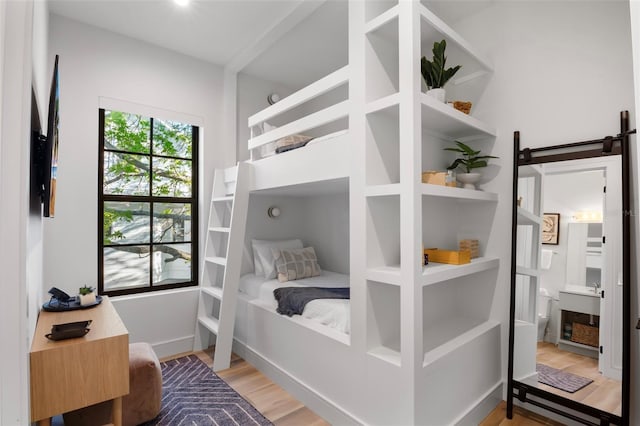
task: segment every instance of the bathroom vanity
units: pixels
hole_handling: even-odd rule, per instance
[[[594,358],[598,358],[599,346],[600,302],[600,291],[596,292],[592,287],[578,286],[568,286],[563,290],[559,290],[559,297],[560,321],[558,333],[558,347],[563,350],[569,351]]]

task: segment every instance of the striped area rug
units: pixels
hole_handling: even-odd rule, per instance
[[[265,417],[221,379],[203,362],[196,355],[190,355],[161,363],[163,382],[162,407],[161,412],[157,418],[144,426],[176,426],[180,425],[199,426],[217,425],[222,426],[238,426],[273,425]]]
[[[538,380],[539,382],[570,393],[573,393],[579,390],[593,382],[594,380],[556,369],[543,364],[536,364],[536,370],[538,374]]]

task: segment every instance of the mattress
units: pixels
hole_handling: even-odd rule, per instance
[[[319,276],[280,283],[277,279],[267,280],[252,273],[244,275],[240,278],[239,290],[254,299],[258,299],[269,305],[275,311],[277,304],[272,291],[281,287],[303,287],[307,286],[320,287],[349,287],[349,275],[323,270]],[[306,306],[301,317],[312,320],[346,334],[350,334],[350,305],[349,300],[331,299],[322,299],[309,302]]]

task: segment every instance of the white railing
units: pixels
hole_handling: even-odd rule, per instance
[[[283,99],[277,103],[255,114],[248,119],[248,125],[250,129],[256,126],[260,126],[265,122],[281,114],[316,98],[348,82],[349,78],[349,67],[345,66]],[[247,149],[252,150],[284,137],[318,127],[348,116],[348,99],[269,131],[249,139]]]

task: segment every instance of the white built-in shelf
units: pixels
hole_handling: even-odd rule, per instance
[[[541,272],[537,269],[528,268],[520,266],[516,266],[516,274],[521,275],[533,277],[539,277],[540,273]]]
[[[213,232],[224,233],[228,233],[230,232],[230,228],[228,227],[209,227],[209,231]]]
[[[543,176],[543,171],[541,166],[539,165],[522,165],[518,167],[518,177],[524,177],[522,178],[531,177]]]
[[[487,321],[463,317],[455,317],[451,318],[447,318],[424,329],[424,352],[423,367],[427,367],[434,362],[488,332],[494,328],[500,326],[499,322],[492,320]]]
[[[369,268],[366,269],[365,275],[367,280],[375,281],[383,283],[397,286],[401,285],[401,271],[399,265],[392,266],[384,266]]]
[[[471,263],[460,265],[445,264],[432,262],[423,266],[422,278],[421,283],[424,286],[438,283],[444,281],[470,275],[484,271],[497,268],[499,265],[499,259],[494,257],[481,257],[472,259]]]
[[[470,63],[464,65],[457,79],[465,78],[464,74],[468,75],[477,73],[478,71],[493,72],[493,66],[487,57],[475,48],[448,25],[423,5],[419,5],[420,14],[422,23],[427,25],[421,25],[421,39],[423,51],[430,51],[434,41],[439,41],[444,38],[447,42],[447,51],[454,50],[460,51],[464,57],[469,59]]]
[[[599,348],[583,344],[560,338],[559,343],[584,349],[586,349],[594,351],[599,351]]]
[[[399,196],[401,187],[400,184],[385,184],[383,185],[373,185],[365,187],[365,196],[368,197],[393,196]]]
[[[368,354],[387,362],[397,366],[401,366],[401,355],[399,351],[385,346],[379,346],[368,350]]]
[[[457,110],[451,106],[423,93],[420,96],[422,107],[422,126],[426,131],[451,138],[458,139],[470,139],[496,136],[496,129],[469,115]]]
[[[451,198],[461,200],[470,200],[481,201],[498,202],[498,194],[496,193],[461,188],[430,184],[421,184],[422,190],[421,188],[422,195],[429,196]]]
[[[213,203],[221,203],[233,201],[233,197],[231,194],[230,196],[214,197],[212,200]]]
[[[397,23],[399,15],[399,6],[395,5],[383,13],[372,19],[365,25],[365,33],[367,34],[381,30],[391,25],[391,24],[395,24],[396,31],[395,34],[395,39],[397,39]],[[392,34],[389,34],[389,39],[394,35],[389,31]]]
[[[400,96],[398,92],[393,94],[389,95],[370,102],[366,104],[365,111],[366,114],[381,113],[388,113],[396,116],[397,117],[399,113],[399,104]]]
[[[219,265],[226,266],[226,262],[227,262],[225,257],[208,256],[210,257],[205,257],[205,261],[211,263],[213,263]]]
[[[210,286],[211,287],[204,287],[204,286],[200,288],[202,292],[215,298],[219,300],[222,300],[222,296],[223,292],[222,293],[222,289],[223,288]]]
[[[538,226],[541,224],[542,220],[540,216],[537,216],[530,212],[518,206],[517,211],[517,225],[534,225]]]
[[[217,335],[219,327],[219,323],[217,319],[210,317],[205,316],[201,316],[199,317],[198,318],[198,322],[208,329],[211,332]]]

